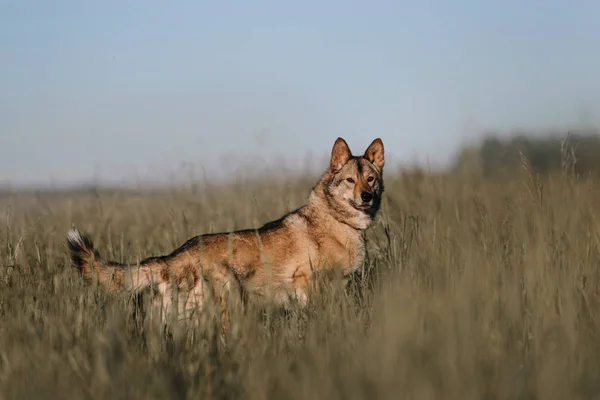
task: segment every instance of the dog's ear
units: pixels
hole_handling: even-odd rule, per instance
[[[333,147],[331,157],[330,166],[332,170],[337,171],[341,169],[348,161],[352,156],[351,152],[345,140],[340,137],[339,136]]]
[[[384,154],[384,148],[382,140],[380,138],[376,138],[370,145],[365,152],[363,157],[365,158],[375,165],[382,171],[385,163]]]

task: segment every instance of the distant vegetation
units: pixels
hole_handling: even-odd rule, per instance
[[[460,153],[455,162],[454,170],[462,172],[478,172],[487,177],[508,177],[525,168],[535,174],[546,175],[567,169],[578,176],[591,175],[600,175],[600,131],[583,131],[544,135],[523,132],[514,134],[507,138],[496,134],[490,134],[477,146],[465,147]]]

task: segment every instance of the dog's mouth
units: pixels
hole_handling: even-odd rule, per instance
[[[351,200],[349,200],[350,205],[354,208],[360,211],[368,211],[373,206],[373,202],[372,200],[368,202],[362,203],[356,203],[355,201]]]

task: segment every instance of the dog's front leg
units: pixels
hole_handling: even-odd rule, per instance
[[[310,271],[308,275],[299,268],[295,273],[293,279],[293,284],[295,297],[297,302],[301,308],[305,308],[308,303],[308,293],[310,281]]]

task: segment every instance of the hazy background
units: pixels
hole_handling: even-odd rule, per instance
[[[0,1],[0,184],[71,184],[93,180],[116,182],[169,178],[184,162],[212,173],[224,165],[235,167],[244,159],[260,157],[272,161],[283,157],[293,167],[309,154],[320,157],[328,153],[336,136],[344,136],[356,153],[363,150],[376,135],[383,138],[391,164],[423,161],[444,165],[465,141],[479,138],[486,130],[507,131],[514,129],[542,130],[580,125],[598,125],[600,100],[600,55],[597,50],[600,37],[600,3],[589,1],[380,1],[374,2],[190,1],[166,2],[120,1]]]

